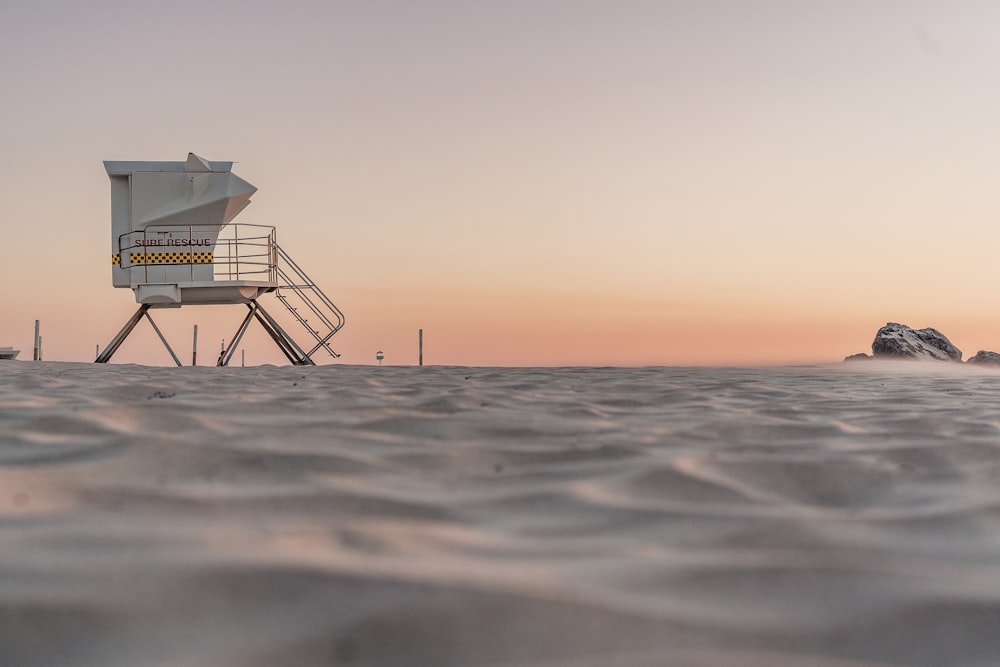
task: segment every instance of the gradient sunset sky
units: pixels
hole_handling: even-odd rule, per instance
[[[382,349],[386,364],[416,364],[418,328],[425,331],[425,363],[468,365],[768,364],[835,361],[869,347],[876,330],[887,321],[937,327],[970,357],[979,349],[1000,350],[1000,310],[995,304],[1000,227],[1000,4],[989,0],[398,1],[104,1],[97,3],[0,0],[0,220],[3,224],[1,345],[14,345],[30,361],[34,319],[41,319],[45,359],[91,361],[136,307],[131,290],[112,289],[109,263],[110,191],[102,160],[183,160],[190,150],[210,160],[233,160],[234,172],[260,189],[237,221],[276,225],[279,242],[347,314],[347,327],[332,340],[344,363],[369,364]],[[245,311],[232,307],[188,307],[154,315],[185,364],[191,357],[191,325],[199,323],[199,361],[210,363]],[[151,329],[142,323],[113,361],[171,364]],[[248,363],[283,363],[280,355],[257,331],[244,341]]]

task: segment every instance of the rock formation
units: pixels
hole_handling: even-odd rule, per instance
[[[872,345],[873,358],[882,358],[928,360],[960,362],[962,358],[962,352],[951,343],[946,336],[932,328],[915,330],[908,326],[890,322],[878,331]]]
[[[967,361],[967,363],[980,365],[993,366],[1000,366],[1000,354],[990,351],[985,351],[981,350],[974,356]]]

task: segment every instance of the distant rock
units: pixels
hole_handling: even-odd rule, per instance
[[[968,360],[966,363],[989,366],[1000,366],[1000,354],[990,351],[983,351],[981,350]]]
[[[857,353],[844,358],[844,362],[851,361],[864,361],[873,359],[873,357],[865,353]]]
[[[962,358],[962,352],[951,343],[946,336],[932,328],[915,330],[908,326],[890,322],[878,331],[872,345],[873,357],[883,359],[887,358],[960,362]]]

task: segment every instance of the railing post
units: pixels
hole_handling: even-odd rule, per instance
[[[277,282],[278,276],[278,253],[276,239],[276,230],[272,227],[269,237],[268,251],[269,267],[269,278],[271,282]]]
[[[189,225],[189,270],[190,278],[193,282],[194,278],[194,246],[192,245],[193,237],[193,225]]]
[[[239,257],[239,249],[238,228],[238,224],[233,226],[234,236],[234,243],[233,243],[235,255],[236,279],[238,281],[240,276]]]

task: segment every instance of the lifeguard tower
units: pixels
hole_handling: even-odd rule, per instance
[[[106,364],[143,317],[148,320],[177,365],[182,365],[148,311],[190,305],[246,305],[248,312],[228,345],[222,349],[216,365],[226,366],[250,324],[256,319],[293,365],[315,365],[313,355],[322,350],[335,358],[339,356],[329,345],[329,340],[345,323],[343,314],[276,242],[275,227],[231,222],[249,204],[256,187],[232,173],[232,162],[208,161],[190,152],[186,161],[168,162],[104,161],[111,184],[112,216],[111,250],[113,287],[133,289],[139,308],[95,361]],[[301,347],[258,302],[259,297],[273,293],[311,338],[311,345]]]

